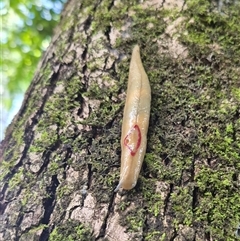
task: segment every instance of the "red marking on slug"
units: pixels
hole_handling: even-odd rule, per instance
[[[135,155],[141,143],[141,133],[140,129],[138,125],[134,125],[130,130],[127,135],[124,139],[124,145],[130,150],[130,154],[133,156]]]

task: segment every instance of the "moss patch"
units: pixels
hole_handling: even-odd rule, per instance
[[[91,230],[88,228],[87,228],[82,224],[77,223],[73,221],[69,221],[64,224],[65,225],[60,225],[57,227],[55,227],[51,233],[49,240],[52,241],[73,241],[77,240],[88,241],[94,240],[93,236],[92,238]]]

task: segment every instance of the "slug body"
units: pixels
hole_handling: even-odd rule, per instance
[[[147,138],[147,134],[150,114],[151,92],[149,81],[141,61],[140,54],[140,50],[138,45],[136,45],[133,50],[130,65],[127,93],[126,101],[124,109],[123,121],[122,125],[121,146],[122,151],[121,160],[121,165],[120,180],[118,185],[115,191],[121,188],[129,190],[135,187],[139,175],[146,150]]]

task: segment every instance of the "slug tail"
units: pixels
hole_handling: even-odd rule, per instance
[[[120,181],[119,183],[115,189],[114,192],[117,192],[121,187],[122,183]]]

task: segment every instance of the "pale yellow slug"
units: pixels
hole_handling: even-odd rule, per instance
[[[129,76],[128,81],[127,94],[123,117],[121,139],[121,163],[120,180],[118,185],[115,190],[116,192],[120,188],[129,190],[135,187],[139,175],[146,150],[147,138],[147,134],[150,114],[151,92],[150,86],[148,78],[141,61],[140,54],[140,50],[137,44],[133,49],[130,65]]]

